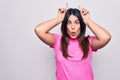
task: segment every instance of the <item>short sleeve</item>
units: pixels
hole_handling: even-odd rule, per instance
[[[91,45],[93,40],[95,39],[95,36],[89,36],[90,47],[94,53],[95,51],[96,53],[97,49],[93,49]]]
[[[55,46],[59,38],[59,35],[57,34],[53,34],[55,39],[55,40],[54,44],[49,47],[54,48],[55,48]]]

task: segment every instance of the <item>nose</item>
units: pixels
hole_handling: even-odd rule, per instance
[[[75,25],[73,23],[71,27],[73,29],[75,29]]]

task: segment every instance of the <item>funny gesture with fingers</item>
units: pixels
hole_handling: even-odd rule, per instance
[[[79,10],[82,16],[83,20],[86,25],[89,24],[87,22],[90,18],[90,12],[89,11],[85,9],[80,7],[81,6],[78,6],[78,10]]]
[[[93,77],[94,76],[92,70],[91,66],[92,52],[94,52],[103,47],[110,41],[111,37],[110,33],[108,31],[98,24],[91,19],[90,18],[90,13],[87,9],[81,8],[79,5],[78,9],[74,8],[68,8],[68,3],[66,3],[65,7],[61,8],[58,9],[56,17],[48,20],[39,24],[35,27],[35,32],[36,34],[40,39],[41,40],[52,48],[53,48],[55,53],[56,67],[56,80],[94,80]],[[51,33],[50,30],[60,24],[61,22],[61,34],[55,33]],[[87,36],[85,35],[86,29],[86,25],[94,35],[94,36],[91,35]],[[74,50],[72,49],[75,48]]]
[[[87,20],[91,19],[90,18],[90,14],[89,11],[85,9],[80,7],[81,6],[78,6],[78,10],[79,10],[81,14],[85,24],[87,25]],[[64,8],[59,8],[58,11],[57,17],[60,18],[60,19],[62,22],[68,9],[68,4],[67,2]]]
[[[68,8],[68,4],[67,2],[64,8],[60,8],[58,9],[58,13],[57,17],[61,19],[61,21],[64,19],[66,12]]]

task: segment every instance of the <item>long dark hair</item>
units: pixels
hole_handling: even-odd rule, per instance
[[[68,9],[65,16],[61,26],[62,37],[61,40],[61,47],[62,53],[65,58],[72,57],[68,54],[68,50],[69,38],[70,38],[67,32],[67,22],[70,15],[73,15],[77,17],[80,23],[80,27],[81,25],[80,29],[80,33],[77,38],[79,41],[79,45],[80,45],[83,52],[83,56],[82,59],[86,58],[88,56],[89,46],[89,42],[88,37],[90,36],[85,37],[86,27],[86,25],[83,21],[81,14],[79,10],[75,8],[76,9],[71,8],[69,9]]]

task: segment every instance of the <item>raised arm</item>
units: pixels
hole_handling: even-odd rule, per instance
[[[67,5],[67,3],[65,8],[62,8],[58,9],[58,14],[56,18],[46,21],[42,23],[41,23],[35,27],[35,32],[40,39],[45,43],[49,45],[53,45],[55,41],[53,34],[49,32],[50,30],[60,23],[61,23],[64,17],[66,12]]]
[[[53,34],[49,32],[52,28],[53,28],[62,21],[59,20],[59,18],[55,18],[50,20],[49,20],[45,22],[41,23],[35,27],[35,32],[40,39],[45,43],[49,45],[50,45],[54,44],[54,40],[55,42]]]
[[[96,37],[92,42],[91,46],[95,49],[99,49],[103,47],[110,41],[111,37],[110,33],[105,29],[99,25],[95,23],[95,22],[90,19],[90,15],[89,11],[84,9],[85,8],[80,9],[82,8],[79,8],[82,15],[83,19],[85,23],[88,27],[95,35]]]

